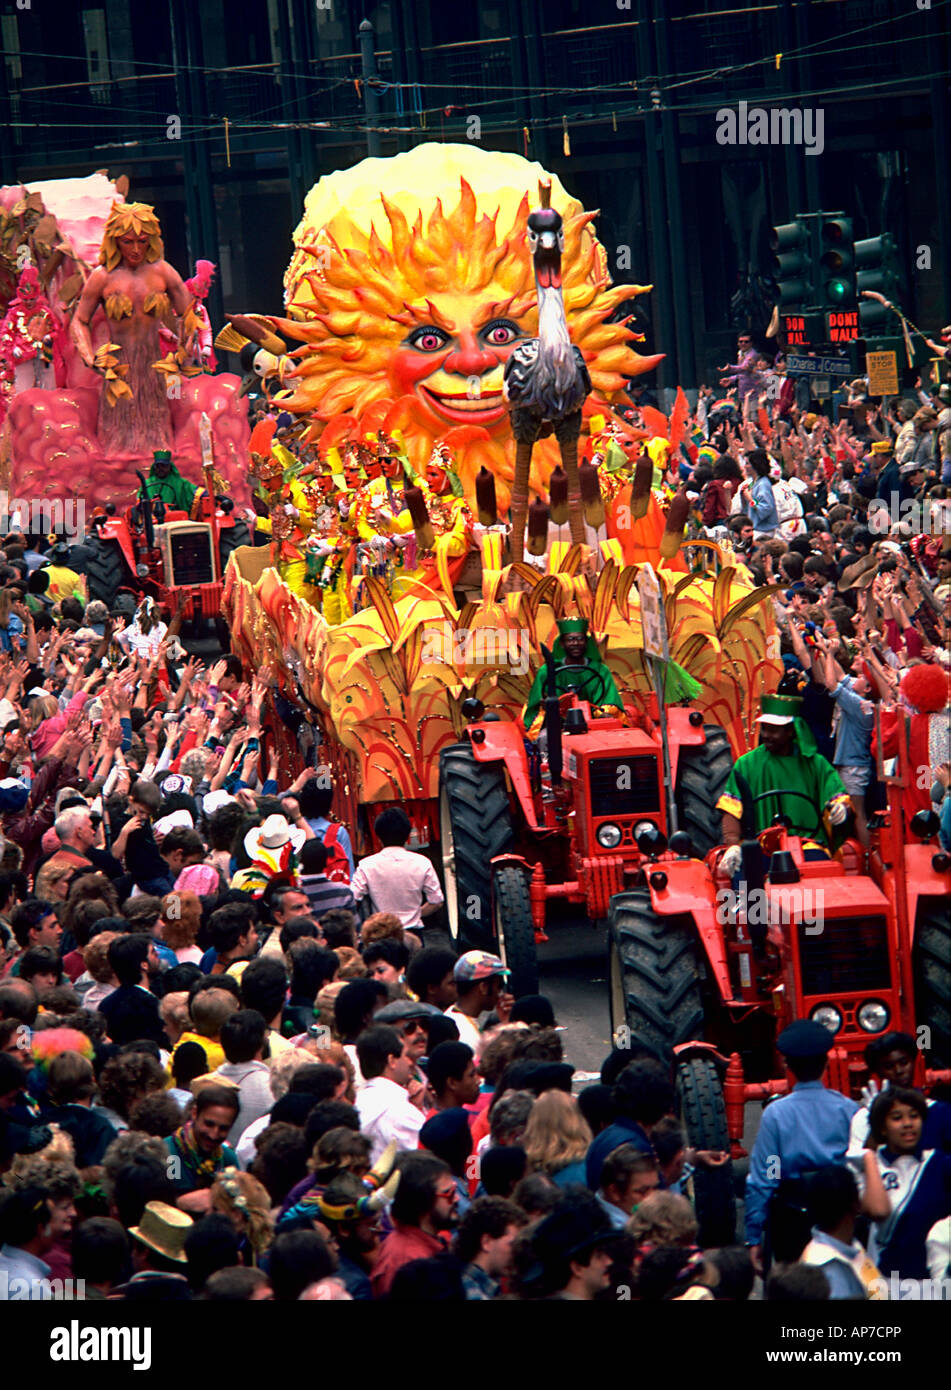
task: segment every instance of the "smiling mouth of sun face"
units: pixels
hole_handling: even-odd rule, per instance
[[[500,418],[506,409],[501,386],[481,388],[477,394],[470,385],[465,390],[443,391],[421,384],[419,390],[424,400],[437,413],[452,419],[462,416],[471,421]],[[460,385],[465,380],[459,377]]]
[[[507,410],[502,391],[502,367],[497,366],[482,374],[467,377],[460,373],[438,369],[416,384],[416,390],[421,400],[432,412],[450,423],[492,424],[504,417]]]

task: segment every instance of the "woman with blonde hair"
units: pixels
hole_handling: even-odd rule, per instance
[[[521,1142],[528,1160],[529,1168],[546,1174],[560,1187],[585,1181],[585,1156],[593,1138],[591,1131],[573,1098],[561,1090],[549,1090],[540,1095],[531,1110]]]
[[[626,1229],[638,1246],[691,1247],[696,1243],[699,1227],[694,1211],[689,1202],[683,1195],[665,1190],[651,1192],[641,1201],[627,1223]]]
[[[119,983],[108,960],[108,950],[111,943],[121,935],[117,932],[105,931],[99,933],[90,940],[83,952],[85,972],[77,981],[77,986],[82,986],[88,976],[92,982],[82,995],[83,1007],[88,1010],[97,1010],[100,1003],[116,989]]]
[[[56,863],[51,860],[41,867],[36,876],[33,895],[48,901],[65,904],[70,890],[72,879],[76,871],[76,863]]]
[[[211,1209],[228,1217],[239,1237],[241,1259],[246,1266],[256,1267],[271,1243],[274,1232],[274,1223],[271,1213],[271,1201],[267,1191],[256,1177],[230,1166],[217,1175],[211,1189]]]
[[[201,923],[202,908],[200,900],[196,893],[188,891],[173,891],[162,898],[161,936],[166,945],[173,951],[179,964],[189,963],[200,964],[202,953],[196,944],[197,936]]]
[[[68,727],[68,721],[71,715],[82,710],[92,697],[85,689],[81,688],[72,696],[64,711],[60,711],[58,700],[52,695],[35,696],[31,699],[29,709],[31,734],[30,739],[31,749],[35,759],[41,759],[47,755]]]

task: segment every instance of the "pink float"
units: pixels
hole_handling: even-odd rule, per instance
[[[203,303],[214,267],[202,261],[188,283],[164,259],[159,222],[150,206],[124,202],[124,187],[101,174],[0,189],[0,228],[7,262],[16,268],[16,282],[0,283],[3,313],[0,331],[0,485],[22,498],[83,497],[89,510],[113,502],[120,508],[132,503],[138,484],[136,471],[149,471],[155,449],[170,448],[178,470],[196,484],[203,483],[199,425],[203,413],[210,419],[214,465],[229,495],[242,507],[251,501],[247,481],[247,404],[239,395],[240,379],[231,373],[210,374],[210,327]]]

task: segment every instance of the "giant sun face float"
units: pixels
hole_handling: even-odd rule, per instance
[[[489,153],[473,146],[425,144],[392,159],[366,159],[352,169],[323,178],[308,195],[285,282],[288,316],[279,326],[305,344],[286,383],[293,390],[285,407],[326,421],[342,413],[371,428],[402,431],[413,467],[423,471],[437,441],[453,428],[469,427],[467,445],[458,460],[460,478],[471,501],[476,473],[483,464],[496,476],[499,507],[507,508],[515,452],[501,385],[505,363],[517,343],[538,333],[538,310],[526,224],[540,178],[548,178],[541,166],[512,154]],[[651,370],[661,357],[639,355],[631,345],[637,338],[621,323],[605,321],[621,304],[646,291],[642,285],[611,285],[606,254],[590,226],[595,218],[552,177],[552,201],[564,217],[563,294],[572,341],[585,355],[594,391],[588,410],[595,412],[623,392],[626,378]],[[542,493],[559,455],[551,440],[545,440],[533,460],[532,488]]]
[[[770,608],[730,549],[701,543],[710,564],[691,575],[677,536],[670,547],[658,491],[631,505],[642,441],[610,410],[629,378],[653,368],[660,358],[637,354],[634,333],[611,316],[647,287],[611,284],[605,251],[591,229],[594,216],[536,163],[467,146],[427,145],[389,159],[371,159],[321,180],[308,196],[285,281],[286,315],[268,318],[272,328],[298,343],[282,373],[280,403],[308,426],[304,438],[337,463],[309,464],[290,477],[287,451],[256,462],[284,535],[270,553],[240,551],[227,571],[225,599],[235,651],[320,724],[326,749],[348,798],[341,812],[391,800],[423,808],[438,794],[438,751],[460,737],[462,700],[472,693],[505,718],[518,719],[540,658],[540,642],[552,642],[555,620],[568,610],[584,614],[625,699],[642,704],[648,687],[636,582],[637,565],[649,561],[658,573],[673,658],[700,682],[696,706],[726,729],[736,753],[751,742],[756,692],[776,686],[780,668],[768,646],[775,626]],[[589,530],[590,552],[561,534],[528,563],[505,563],[504,527],[481,527],[478,477],[493,476],[500,517],[509,505],[516,449],[502,388],[506,362],[516,348],[539,333],[535,274],[526,231],[541,179],[551,183],[551,204],[563,218],[562,291],[570,340],[582,353],[593,387],[584,409],[587,452],[600,460],[607,525]],[[372,572],[350,573],[347,602],[331,608],[316,583],[305,582],[303,559],[322,515],[332,514],[324,549],[338,545],[338,582],[349,578],[340,556],[369,545],[363,499],[387,492],[386,480],[347,465],[371,441],[394,438],[422,491],[433,455],[448,449],[460,494],[435,542],[435,564],[417,569],[401,587]],[[541,506],[559,455],[554,439],[542,438],[532,454],[530,487]],[[353,500],[349,533],[317,487],[321,466]],[[474,588],[449,578],[449,556],[461,566],[466,548],[479,557]],[[517,672],[506,659],[524,633],[530,638],[530,669]],[[453,638],[482,627],[517,640],[465,645]],[[648,442],[675,447],[676,409],[666,439]],[[281,510],[298,518],[294,531]]]

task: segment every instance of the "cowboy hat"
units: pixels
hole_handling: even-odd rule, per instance
[[[186,1213],[161,1201],[151,1201],[146,1204],[139,1226],[129,1228],[129,1233],[137,1240],[171,1261],[182,1264],[186,1263],[184,1244],[187,1235],[193,1225],[192,1218]]]
[[[879,557],[873,554],[869,554],[860,558],[859,560],[845,568],[837,583],[837,592],[843,593],[853,588],[866,588],[872,583],[879,564]]]
[[[290,842],[295,852],[299,852],[306,838],[305,830],[290,825],[285,816],[278,814],[272,814],[266,818],[263,824],[250,830],[245,837],[244,847],[252,860],[259,858],[261,851],[279,851]]]

